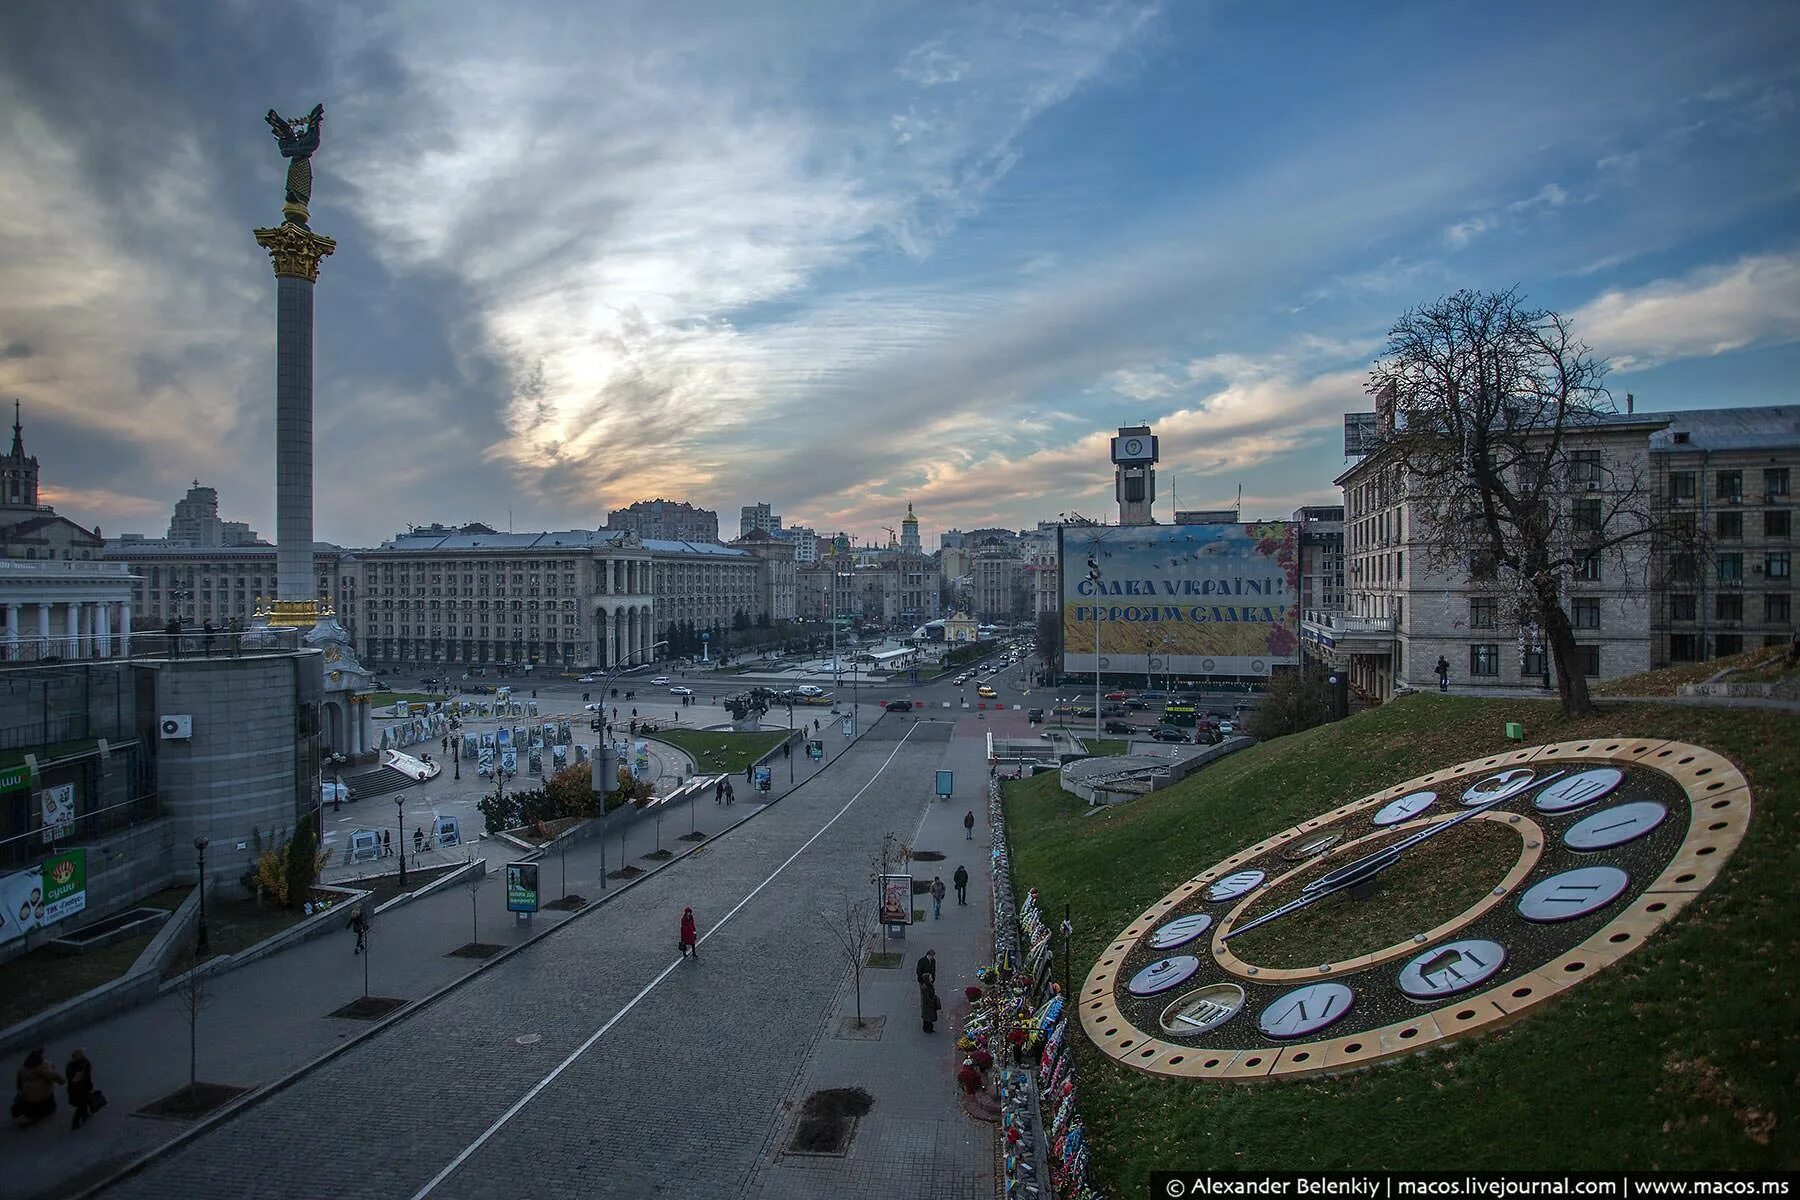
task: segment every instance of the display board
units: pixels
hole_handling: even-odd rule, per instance
[[[1100,672],[1130,675],[1158,674],[1267,676],[1274,667],[1298,662],[1299,528],[1292,521],[1242,524],[1105,527],[1062,527],[1059,531],[1059,564],[1063,622],[1062,671],[1079,674],[1095,671],[1095,639],[1098,626]]]

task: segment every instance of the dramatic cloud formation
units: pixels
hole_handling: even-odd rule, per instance
[[[273,281],[249,229],[277,221],[282,167],[259,114],[327,104],[313,224],[340,241],[318,287],[318,533],[362,544],[416,521],[481,519],[523,528],[599,524],[607,508],[659,494],[715,507],[731,530],[738,505],[766,499],[790,520],[871,536],[913,504],[931,530],[1112,511],[1106,438],[1120,422],[1152,421],[1165,453],[1159,512],[1245,497],[1262,514],[1325,498],[1342,463],[1337,431],[1386,328],[1403,309],[1460,286],[1521,286],[1534,302],[1568,310],[1652,407],[1703,405],[1709,396],[1658,389],[1660,364],[1702,357],[1746,394],[1786,399],[1796,321],[1793,182],[1786,152],[1800,130],[1790,83],[1800,19],[1777,5],[1719,21],[1696,9],[1547,8],[1569,35],[1548,42],[1474,4],[1415,19],[1323,11],[1303,28],[1258,13],[1132,0],[1030,0],[961,4],[537,4],[523,10],[457,1],[377,7],[319,0],[279,25],[254,6],[7,6],[0,26],[0,395],[25,400],[28,441],[70,516],[108,529],[156,531],[192,477],[220,488],[225,513],[272,534]],[[1612,70],[1594,72],[1585,47],[1603,33],[1620,52]],[[1479,33],[1486,69],[1472,76],[1458,49]],[[1345,72],[1344,62],[1407,62],[1407,72]]]

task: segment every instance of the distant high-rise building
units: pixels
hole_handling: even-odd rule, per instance
[[[814,529],[804,526],[786,526],[770,531],[777,539],[791,541],[795,547],[795,563],[801,565],[817,563],[820,555],[818,534]]]
[[[259,544],[260,538],[243,522],[222,521],[219,516],[218,494],[215,488],[201,486],[197,479],[184,498],[176,502],[166,538],[169,543],[197,547],[230,547]]]
[[[716,512],[698,508],[686,502],[659,499],[641,500],[621,509],[608,512],[607,529],[632,531],[643,539],[677,540],[699,543],[719,543],[718,517]]]
[[[961,549],[966,548],[966,534],[959,530],[948,530],[940,534],[940,549]]]
[[[740,537],[755,531],[773,534],[780,530],[782,526],[781,515],[772,513],[770,503],[758,503],[742,506],[740,510]]]

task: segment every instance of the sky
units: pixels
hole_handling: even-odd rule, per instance
[[[314,170],[312,228],[337,240],[316,292],[315,536],[363,546],[432,520],[524,529],[594,527],[628,501],[666,496],[717,510],[728,538],[743,504],[767,501],[789,522],[884,542],[912,502],[925,532],[1117,513],[1106,441],[1118,425],[1149,422],[1162,440],[1156,514],[1236,503],[1252,518],[1335,500],[1343,412],[1364,409],[1367,369],[1400,314],[1459,288],[1511,288],[1567,315],[1641,411],[1792,402],[1800,365],[1800,6],[1762,3],[926,3],[535,0],[531,5],[206,2],[87,5],[21,0],[0,9],[0,393],[21,402],[46,501],[82,524],[159,535],[192,479],[220,489],[222,513],[273,537],[275,279],[250,230],[279,222],[285,167],[261,114],[327,112]]]

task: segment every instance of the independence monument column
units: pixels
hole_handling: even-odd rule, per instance
[[[283,157],[289,159],[281,225],[253,230],[257,243],[269,252],[277,282],[276,460],[278,579],[275,601],[258,613],[272,628],[312,628],[321,616],[313,559],[312,508],[313,460],[313,292],[321,260],[335,251],[335,240],[312,232],[308,223],[312,173],[309,159],[319,146],[323,117],[323,105],[316,105],[306,117],[288,121],[271,109],[266,116]]]

